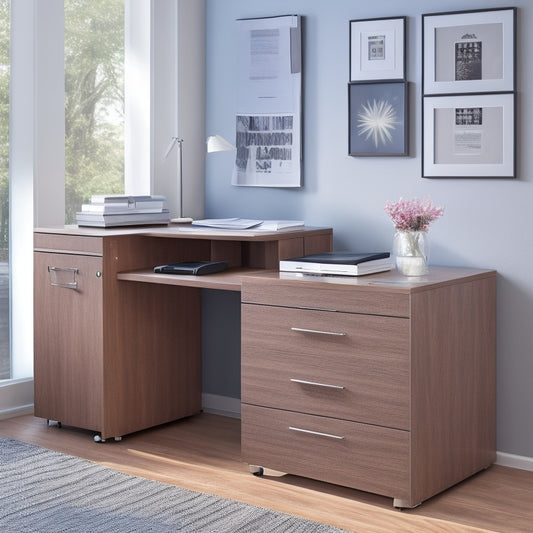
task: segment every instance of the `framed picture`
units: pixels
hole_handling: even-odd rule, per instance
[[[349,83],[348,88],[349,114],[349,156],[408,156],[408,82],[402,82],[387,81],[385,82],[371,82]]]
[[[501,94],[484,94],[425,97],[423,111],[423,139],[422,176],[428,178],[436,177],[475,178],[515,178],[515,93],[503,93]]]
[[[423,15],[423,91],[424,95],[484,92],[503,92],[515,90],[516,8],[499,9],[430,14]]]
[[[398,17],[396,18],[388,18],[357,20],[350,20],[350,81],[388,80],[405,80],[406,44],[405,26],[407,17]]]

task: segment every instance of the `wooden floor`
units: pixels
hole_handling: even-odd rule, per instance
[[[258,478],[250,474],[247,465],[240,460],[240,420],[207,414],[202,414],[184,420],[127,436],[120,442],[95,443],[91,432],[68,427],[48,426],[44,420],[26,416],[0,421],[0,435],[9,437],[85,458],[120,471],[297,515],[359,533],[414,533],[486,531],[508,533],[533,531],[533,472],[494,466],[426,502],[416,509],[400,511],[393,509],[391,499],[328,484],[266,470],[264,477]]]

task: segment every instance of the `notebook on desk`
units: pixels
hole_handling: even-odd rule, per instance
[[[224,261],[215,262],[205,261],[201,261],[197,262],[182,262],[158,266],[154,267],[154,272],[159,273],[181,275],[205,275],[220,272],[228,268],[228,263]]]

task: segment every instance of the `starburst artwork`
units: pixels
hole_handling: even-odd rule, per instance
[[[349,83],[349,156],[408,156],[408,86],[407,82],[384,81],[375,83]]]
[[[395,129],[398,123],[397,114],[393,106],[388,102],[384,100],[374,100],[372,102],[368,101],[361,105],[361,110],[358,114],[358,128],[360,136],[365,136],[365,140],[373,139],[372,140],[376,149],[381,145],[385,145],[392,142],[392,133]]]

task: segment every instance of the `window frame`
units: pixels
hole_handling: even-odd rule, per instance
[[[63,225],[65,208],[64,88],[64,4],[55,0],[31,0],[11,2],[10,202],[10,294],[17,298],[10,297],[12,380],[27,378],[33,376],[33,333],[33,298],[33,232],[36,227]],[[130,29],[142,22],[150,37],[128,30],[131,39],[126,42],[126,57],[138,45],[137,39],[143,39],[145,50],[142,74],[149,80],[149,97],[144,96],[134,109],[130,109],[126,121],[126,136],[130,141],[126,148],[125,163],[128,170],[125,179],[126,192],[136,194],[146,190],[153,194],[166,194],[171,212],[178,213],[180,201],[177,180],[177,153],[164,158],[164,153],[172,136],[184,137],[184,206],[196,218],[202,218],[204,209],[205,143],[205,0],[190,2],[183,0],[125,0],[131,18],[125,20]],[[135,113],[142,117],[148,133],[142,135],[141,149],[132,139],[140,139],[138,122]],[[149,19],[140,20],[134,6],[144,7],[138,13],[150,13]],[[133,168],[140,171],[133,176]]]

